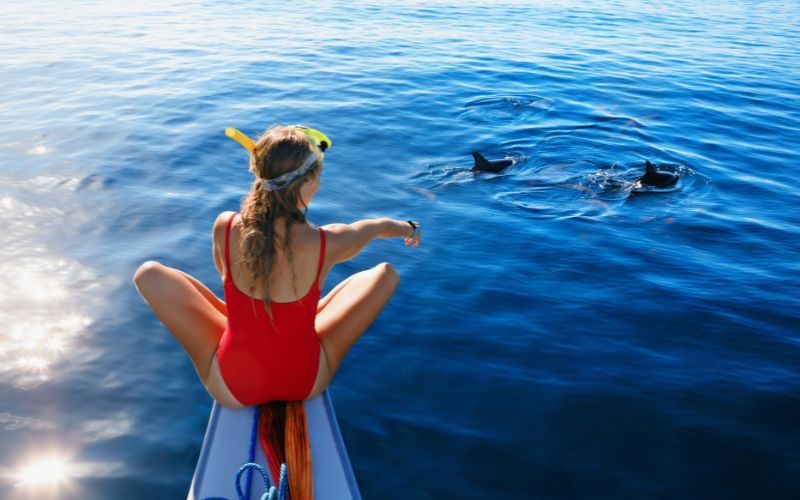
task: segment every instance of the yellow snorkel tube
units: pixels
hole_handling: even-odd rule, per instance
[[[300,125],[294,125],[287,128],[295,129],[304,133],[314,147],[323,152],[328,148],[332,146],[332,142],[325,134],[318,130]],[[239,143],[252,154],[255,149],[255,144],[248,136],[237,129],[230,127],[225,129],[225,135]]]
[[[252,154],[255,149],[255,143],[246,135],[237,129],[229,127],[225,129],[225,135],[230,138],[236,141],[240,144]]]

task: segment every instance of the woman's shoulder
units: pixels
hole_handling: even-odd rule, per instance
[[[224,211],[219,214],[216,218],[214,222],[214,228],[215,230],[220,227],[224,228],[227,224],[231,217],[238,213],[234,211]]]
[[[213,229],[213,237],[215,241],[221,241],[224,236],[225,230],[229,220],[238,212],[230,211],[224,211],[217,216],[214,222]]]
[[[218,215],[214,222],[212,233],[212,245],[215,264],[221,275],[223,275],[223,269],[222,264],[224,253],[225,232],[226,226],[228,221],[235,212],[229,211],[225,211]]]

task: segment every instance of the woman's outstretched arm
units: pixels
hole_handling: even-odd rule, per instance
[[[325,227],[328,238],[328,248],[327,255],[334,262],[341,262],[351,259],[367,246],[373,239],[380,238],[402,237],[406,238],[408,243],[413,242],[415,247],[419,244],[420,239],[419,230],[412,241],[408,240],[414,229],[409,222],[384,218],[360,220],[351,224],[332,224]]]

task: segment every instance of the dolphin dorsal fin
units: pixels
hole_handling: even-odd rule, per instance
[[[646,174],[654,174],[656,173],[656,169],[655,168],[649,160],[646,160]]]
[[[478,169],[478,170],[486,168],[489,164],[488,160],[485,159],[480,153],[476,152],[472,152],[472,155],[475,161],[475,163],[474,168]]]

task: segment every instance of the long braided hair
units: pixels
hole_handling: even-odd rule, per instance
[[[305,212],[298,207],[302,202],[300,190],[304,182],[316,176],[321,167],[321,159],[306,173],[281,190],[266,190],[262,184],[262,179],[271,179],[297,168],[307,159],[311,150],[308,138],[300,131],[289,127],[277,126],[269,129],[260,137],[250,158],[249,168],[256,176],[250,190],[244,198],[241,207],[242,226],[239,247],[244,266],[253,276],[251,294],[261,297],[266,309],[272,318],[269,294],[269,279],[277,249],[285,250],[293,275],[292,283],[297,293],[291,250],[291,228],[294,223],[307,224]],[[277,222],[283,220],[283,240],[279,238],[275,230]]]

